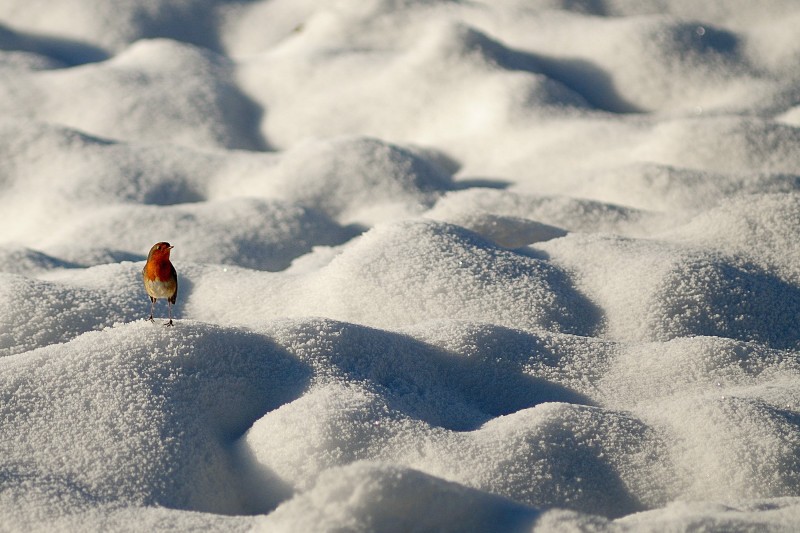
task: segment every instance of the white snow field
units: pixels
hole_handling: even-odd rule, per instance
[[[539,532],[800,531],[800,37],[800,4],[795,0],[335,0],[2,0],[0,18],[0,531]],[[162,327],[167,303],[159,300],[153,325],[140,274],[150,246],[169,241],[180,284],[174,328]]]

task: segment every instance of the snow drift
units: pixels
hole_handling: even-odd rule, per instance
[[[10,531],[254,531],[527,531],[796,530],[800,524],[800,246],[800,102],[797,73],[799,8],[790,0],[721,3],[544,0],[484,2],[389,0],[322,2],[291,0],[147,2],[5,0],[0,9],[0,524]],[[150,245],[170,241],[180,286],[174,328],[149,323],[140,273]]]

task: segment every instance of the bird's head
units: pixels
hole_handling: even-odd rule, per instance
[[[169,258],[170,250],[174,247],[167,242],[159,242],[152,246],[148,255],[148,259],[149,259],[155,256],[158,257]]]

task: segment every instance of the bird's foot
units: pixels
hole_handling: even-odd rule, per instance
[[[147,320],[154,323],[155,322],[153,317],[151,314],[150,316]]]
[[[168,322],[164,323],[165,328],[166,327],[170,327],[174,326],[172,319],[171,318]]]

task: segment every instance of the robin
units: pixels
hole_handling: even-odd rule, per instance
[[[168,304],[169,320],[164,326],[173,326],[171,307],[176,303],[178,284],[176,271],[169,258],[173,246],[166,242],[159,242],[151,248],[145,265],[142,272],[145,289],[151,300],[151,311],[149,320],[154,323],[153,314],[154,306],[158,298],[167,299]]]

